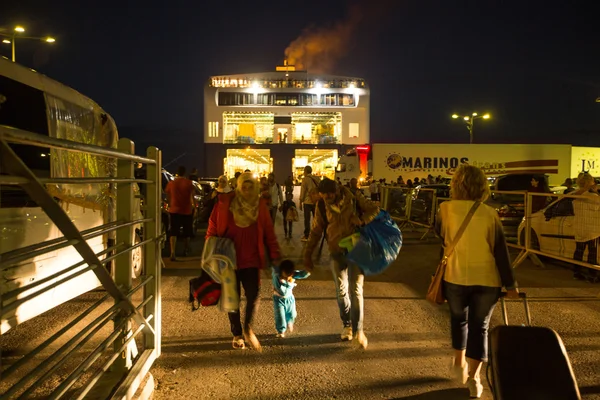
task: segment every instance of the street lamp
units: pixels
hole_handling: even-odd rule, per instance
[[[1,43],[8,44],[12,44],[12,61],[15,62],[16,60],[15,52],[16,50],[16,38],[23,39],[27,39],[40,40],[44,41],[48,43],[52,43],[56,42],[56,39],[52,37],[31,37],[18,35],[16,34],[24,33],[25,29],[21,26],[16,26],[13,31],[12,34],[8,35],[0,32],[0,36],[4,37]]]
[[[470,135],[470,142],[472,145],[473,141],[473,131],[474,121],[477,119],[486,119],[484,120],[490,119],[491,115],[487,113],[483,115],[478,115],[478,113],[474,112],[469,116],[464,116],[462,117],[465,122]],[[453,114],[451,117],[454,119],[457,119],[461,117],[457,114]]]

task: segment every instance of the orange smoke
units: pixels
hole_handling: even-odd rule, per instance
[[[361,8],[355,5],[350,10],[347,17],[343,20],[339,21],[330,27],[310,27],[305,29],[302,34],[289,45],[285,51],[285,56],[289,65],[295,65],[297,70],[307,70],[313,73],[321,73],[330,72],[336,63],[348,50],[351,39],[354,33],[362,19],[363,15]]]

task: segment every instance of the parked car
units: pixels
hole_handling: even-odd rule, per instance
[[[543,174],[525,173],[520,174],[512,174],[499,176],[493,182],[491,189],[492,193],[490,199],[485,203],[495,208],[499,216],[503,226],[505,235],[508,241],[516,243],[517,241],[519,226],[525,214],[525,196],[518,194],[496,193],[496,191],[519,191],[523,192],[528,191],[531,187],[531,180],[534,178],[544,185],[547,180],[547,176]]]
[[[530,233],[531,237],[530,242],[531,248],[547,253],[567,258],[573,258],[576,246],[574,230],[574,211],[573,202],[575,199],[569,197],[565,197],[561,199],[553,202],[544,209],[534,213],[530,216]],[[524,218],[519,226],[519,244],[525,246],[525,236],[526,222]],[[587,261],[587,253],[583,258]],[[600,261],[597,257],[596,264]]]

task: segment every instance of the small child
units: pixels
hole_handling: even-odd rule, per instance
[[[286,199],[283,203],[282,208],[284,229],[285,237],[288,238],[292,238],[292,225],[295,220],[293,214],[295,214],[296,221],[298,213],[297,214],[296,206],[293,200],[293,196],[290,192],[286,194]],[[295,209],[291,213],[287,214],[292,208]]]
[[[275,324],[277,333],[276,337],[281,338],[285,337],[286,330],[292,333],[295,319],[297,315],[294,296],[292,290],[296,286],[295,279],[306,279],[311,274],[307,271],[295,270],[295,264],[290,260],[283,260],[278,267],[273,267],[272,272],[272,282],[274,290],[273,297]]]

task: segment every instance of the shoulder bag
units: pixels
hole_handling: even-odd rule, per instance
[[[426,299],[432,303],[440,305],[445,303],[445,299],[443,293],[443,280],[445,273],[448,258],[453,252],[455,247],[462,236],[474,214],[481,203],[482,202],[476,201],[466,216],[457,233],[448,248],[444,248],[444,255],[438,266],[436,271],[432,278],[432,280],[426,295]]]

